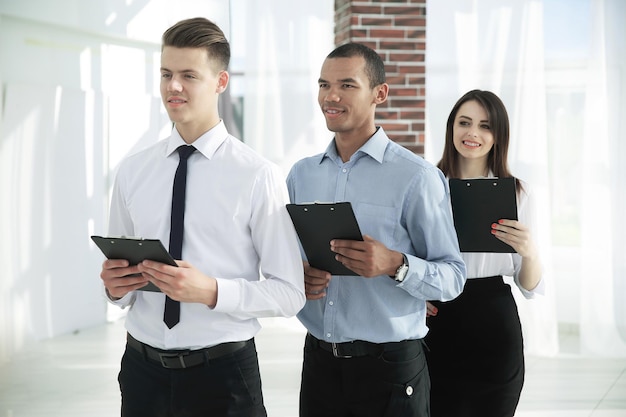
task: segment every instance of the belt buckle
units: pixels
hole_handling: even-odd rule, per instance
[[[170,359],[179,358],[178,359],[180,363],[180,368],[187,368],[186,364],[185,363],[184,358],[188,353],[189,352],[169,353],[165,353],[159,352],[159,357],[161,364],[164,368],[171,369],[178,369],[169,365],[166,361],[166,360]]]
[[[352,356],[350,355],[341,355],[339,351],[338,344],[334,342],[331,343],[333,356],[336,358],[346,358],[344,359],[352,358]]]

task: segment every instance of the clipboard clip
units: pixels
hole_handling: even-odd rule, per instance
[[[469,187],[471,187],[472,184],[470,182],[466,182],[466,186]],[[494,186],[498,186],[498,182],[495,181],[491,184]]]

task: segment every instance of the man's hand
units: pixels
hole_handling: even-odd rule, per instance
[[[160,289],[165,294],[174,300],[182,302],[201,303],[213,308],[217,302],[217,282],[215,278],[209,277],[198,270],[189,263],[185,261],[177,261],[178,267],[173,266],[154,261],[145,260],[138,265],[138,269],[146,278]]]
[[[104,285],[109,296],[113,299],[120,299],[129,292],[143,287],[148,284],[149,280],[145,277],[141,275],[137,266],[129,266],[127,260],[118,259],[116,260],[106,260],[103,262],[102,269],[100,276],[103,281]]]
[[[394,276],[398,268],[403,262],[403,257],[402,253],[388,249],[385,245],[369,236],[364,234],[362,241],[335,239],[331,241],[331,250],[337,254],[335,258],[345,266],[359,275],[365,277],[369,278],[383,275]]]
[[[307,262],[303,262],[304,268],[304,272],[305,292],[307,300],[315,300],[320,299],[326,296],[326,292],[325,291],[328,286],[331,279],[331,273],[310,266]]]

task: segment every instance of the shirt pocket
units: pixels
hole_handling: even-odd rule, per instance
[[[360,228],[363,235],[368,235],[381,242],[390,249],[397,243],[397,234],[400,227],[400,209],[395,207],[385,206],[366,203],[353,203],[354,212]]]

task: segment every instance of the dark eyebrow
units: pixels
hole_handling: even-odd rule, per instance
[[[195,73],[196,71],[192,69],[187,69],[179,71],[179,73],[184,73],[182,74],[189,73]],[[173,72],[175,71],[173,71],[164,67],[162,67],[161,66],[160,71]]]
[[[467,119],[470,120],[474,120],[468,116],[463,115],[459,115],[459,118]],[[489,123],[489,120],[481,120],[480,123]]]
[[[343,83],[356,83],[356,80],[352,78],[346,78],[344,79],[337,80],[340,82]],[[318,78],[318,83],[329,83],[329,82],[321,78],[319,80]]]

